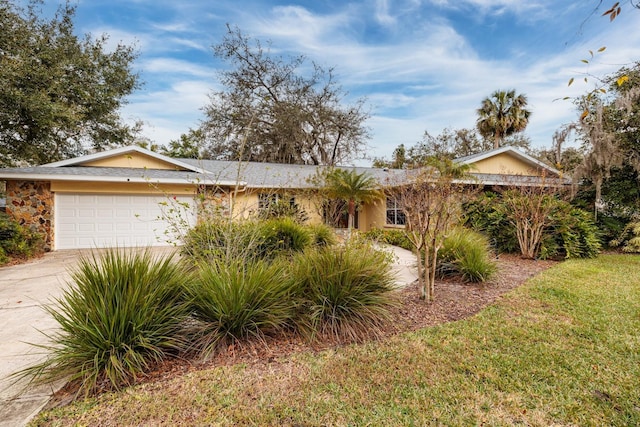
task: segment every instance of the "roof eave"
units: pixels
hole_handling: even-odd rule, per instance
[[[213,181],[196,177],[192,180],[186,180],[183,178],[157,178],[142,176],[106,176],[84,175],[69,175],[47,174],[7,173],[0,175],[0,179],[5,180],[22,180],[45,181],[62,181],[95,182],[103,182],[120,183],[124,182],[135,183],[172,184],[178,184],[201,185],[210,186],[214,185],[228,187],[233,187],[237,185],[242,187],[246,186],[246,182],[229,181],[225,180],[221,181]]]

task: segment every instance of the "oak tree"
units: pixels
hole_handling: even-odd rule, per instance
[[[114,48],[107,48],[107,35],[95,38],[88,34],[83,37],[76,36],[73,20],[76,8],[67,3],[59,8],[51,19],[41,17],[37,0],[30,1],[24,9],[7,0],[0,0],[0,166],[40,164],[59,160],[80,154],[87,148],[99,150],[109,146],[133,142],[136,129],[122,122],[119,112],[128,95],[138,87],[138,75],[132,71],[132,64],[138,53],[131,47],[119,44]]]

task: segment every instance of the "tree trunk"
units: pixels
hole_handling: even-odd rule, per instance
[[[433,302],[434,298],[436,265],[435,262],[437,258],[437,251],[431,252],[429,248],[425,246],[423,266],[423,286],[421,290],[421,298],[429,302]]]
[[[438,249],[436,248],[432,255],[431,264],[430,285],[429,283],[430,289],[430,297],[429,302],[433,302],[435,298],[435,280],[437,269],[437,265]]]
[[[354,226],[355,212],[355,201],[353,200],[349,200],[348,203],[348,238],[352,237],[351,236],[352,230]]]
[[[422,257],[421,257],[419,248],[417,250],[417,265],[418,281],[420,293],[420,299],[425,301],[426,297],[427,284],[425,276],[426,276],[425,268]]]
[[[500,147],[500,142],[501,140],[499,132],[496,132],[494,136],[494,141],[493,148],[496,149]]]

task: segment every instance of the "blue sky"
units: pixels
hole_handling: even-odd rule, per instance
[[[640,59],[640,11],[627,7],[613,23],[600,15],[611,1],[605,0],[598,12],[592,14],[599,0],[356,0],[352,1],[202,0],[81,0],[77,3],[76,26],[80,33],[108,34],[112,43],[136,44],[141,54],[135,66],[145,86],[131,96],[122,113],[125,119],[144,121],[144,135],[159,144],[165,144],[199,123],[208,93],[220,89],[216,72],[225,66],[214,58],[211,46],[220,42],[228,23],[239,27],[245,34],[264,41],[271,40],[273,52],[288,55],[303,54],[322,65],[335,67],[338,80],[349,94],[346,103],[365,96],[372,115],[367,124],[372,133],[370,156],[389,156],[398,144],[412,145],[420,140],[425,130],[436,136],[445,128],[475,127],[477,109],[482,99],[498,89],[513,89],[528,96],[532,116],[526,132],[535,147],[550,147],[553,132],[561,125],[575,120],[577,115],[571,102],[556,99],[581,94],[592,88],[596,79],[582,82],[585,73],[601,76]],[[608,48],[587,65],[579,61],[603,46]],[[58,1],[46,0],[45,10],[56,8]],[[576,77],[577,82],[567,88],[570,77]],[[366,159],[356,164],[367,165]]]

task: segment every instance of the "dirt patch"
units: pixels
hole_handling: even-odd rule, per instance
[[[417,283],[408,286],[399,291],[400,305],[392,312],[393,319],[382,332],[382,338],[470,317],[498,299],[505,293],[519,286],[527,280],[557,263],[553,261],[524,260],[514,255],[501,255],[498,261],[499,272],[494,279],[481,284],[473,284],[454,279],[440,280],[436,282],[435,301],[427,303],[419,299],[419,293]],[[241,363],[249,365],[254,369],[265,368],[279,359],[305,351],[315,352],[349,343],[341,343],[326,341],[310,344],[293,334],[285,334],[274,337],[268,337],[263,341],[230,346],[217,354],[206,362],[195,362],[190,360],[176,359],[167,361],[143,378],[139,378],[137,383],[142,383],[167,380],[191,371]],[[75,394],[74,386],[70,384],[55,395],[47,407],[62,406],[72,401]]]

